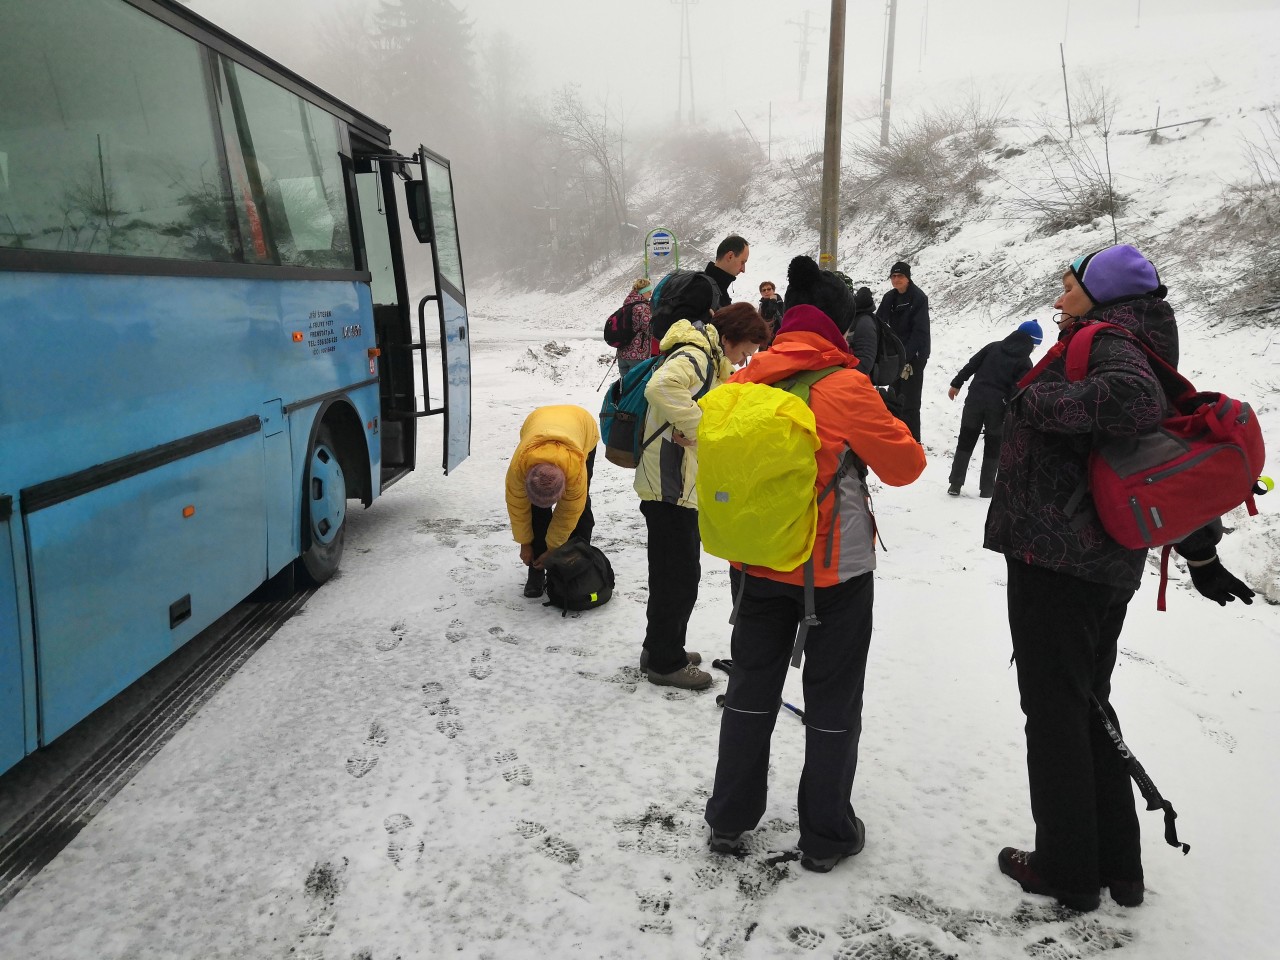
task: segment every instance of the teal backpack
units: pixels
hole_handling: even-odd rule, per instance
[[[608,388],[600,412],[600,433],[605,446],[605,456],[610,462],[628,469],[636,469],[644,450],[671,424],[663,422],[649,438],[642,437],[648,406],[645,390],[652,375],[662,364],[673,357],[682,356],[695,365],[703,382],[693,399],[698,401],[710,388],[715,369],[708,353],[688,344],[682,344],[671,352],[644,360],[632,368]]]

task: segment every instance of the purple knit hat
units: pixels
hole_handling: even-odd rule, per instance
[[[1123,300],[1154,293],[1163,297],[1164,292],[1155,267],[1133,245],[1115,245],[1080,257],[1072,263],[1071,270],[1080,286],[1095,306],[1104,306]]]
[[[557,466],[546,462],[536,464],[527,472],[525,482],[526,493],[531,504],[540,508],[551,508],[563,497],[566,483],[564,472]]]

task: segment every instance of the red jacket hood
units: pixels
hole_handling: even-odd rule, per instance
[[[749,382],[771,384],[801,371],[822,369],[834,366],[855,368],[859,361],[846,349],[838,348],[822,333],[792,328],[777,335],[768,350],[756,354],[744,368],[734,373],[729,382],[745,383]],[[819,311],[815,310],[830,326],[832,330],[838,332],[834,324]],[[813,309],[806,306],[793,308],[786,314],[790,316],[800,309]]]

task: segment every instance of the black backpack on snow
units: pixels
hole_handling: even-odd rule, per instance
[[[703,271],[675,270],[663,277],[655,287],[650,304],[651,314],[650,333],[659,343],[672,325],[680,319],[703,321],[707,319],[707,310],[714,311],[722,307],[721,289],[712,277]]]
[[[565,616],[569,610],[579,611],[601,606],[611,598],[615,580],[611,565],[603,552],[585,541],[573,538],[549,554],[543,562],[546,578],[548,600],[543,606],[559,606]]]
[[[637,305],[644,302],[638,299],[624,304],[611,314],[605,321],[603,334],[605,342],[611,347],[620,348],[628,346],[640,332],[636,325],[634,317],[634,311]]]

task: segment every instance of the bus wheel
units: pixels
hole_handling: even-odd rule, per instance
[[[309,543],[300,557],[302,571],[307,579],[318,585],[330,579],[339,567],[344,547],[347,488],[331,431],[327,425],[321,425],[317,431],[307,458],[307,474],[302,507],[302,525]]]

